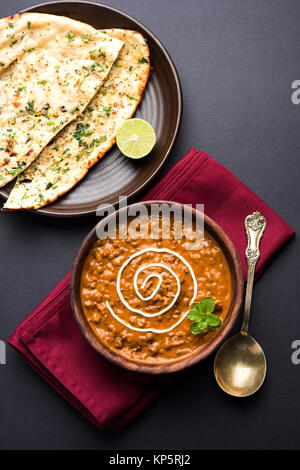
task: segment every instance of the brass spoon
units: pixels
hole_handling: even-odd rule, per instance
[[[245,397],[253,394],[262,386],[266,373],[266,359],[263,350],[256,340],[248,333],[249,320],[255,268],[260,255],[259,248],[260,241],[266,226],[266,219],[258,211],[245,217],[245,225],[248,242],[246,251],[246,255],[248,266],[248,271],[243,321],[240,333],[228,339],[221,347],[216,355],[214,363],[214,373],[218,384],[228,394],[239,397]]]

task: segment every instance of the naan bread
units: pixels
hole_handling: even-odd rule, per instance
[[[87,25],[64,17],[34,13],[30,13],[0,20],[0,187],[6,184],[32,163],[46,145],[61,129],[80,115],[94,96],[107,76],[124,43]]]
[[[82,116],[61,131],[51,144],[47,146],[31,166],[20,175],[3,209],[36,209],[52,202],[68,191],[85,176],[88,171],[112,146],[115,142],[116,136],[116,130],[124,120],[131,118],[140,102],[149,74],[150,67],[149,58],[149,49],[142,35],[133,31],[113,29],[107,31],[107,35],[124,41],[124,46],[107,79]]]

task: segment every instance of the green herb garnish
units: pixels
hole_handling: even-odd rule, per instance
[[[105,106],[104,105],[103,110],[105,113],[107,117],[109,117],[111,109],[111,107],[109,106]]]
[[[26,108],[25,108],[29,113],[33,115],[34,113],[35,115],[34,104],[34,99],[33,101],[29,101],[27,104]]]
[[[138,99],[134,97],[127,94],[126,95],[127,97],[132,100],[138,101]]]
[[[105,60],[106,57],[106,53],[104,52],[102,52],[101,48],[98,49],[99,57],[101,57],[102,56]]]
[[[84,34],[83,34],[80,36],[82,40],[89,42],[93,41],[92,40],[90,37]]]
[[[198,303],[194,303],[191,310],[188,314],[188,318],[193,322],[190,328],[191,333],[198,334],[209,329],[213,330],[217,330],[220,326],[222,322],[220,318],[216,315],[212,313],[214,309],[215,305],[214,300],[210,297],[205,297]]]
[[[107,138],[106,136],[102,136],[99,138],[94,138],[91,143],[90,146],[90,148],[92,148],[96,145],[94,144],[101,144],[99,143],[104,142],[108,139]]]
[[[68,42],[73,42],[75,39],[75,34],[74,36],[71,32],[67,32],[66,35],[66,36],[68,40]]]
[[[24,162],[20,162],[17,167],[18,168],[13,168],[13,169],[8,171],[8,172],[11,176],[15,176],[22,170],[26,167],[26,163]]]
[[[144,57],[143,57],[138,60],[138,64],[148,63],[148,60]]]
[[[103,65],[102,67],[99,63],[95,62],[94,62],[90,68],[90,73],[88,73],[87,77],[88,76],[89,76],[92,71],[93,72],[95,71],[98,66],[100,69],[99,71],[100,73],[104,71]]]
[[[78,123],[76,127],[76,129],[73,135],[74,138],[80,142],[83,136],[84,137],[86,134],[86,130],[91,126],[88,124],[85,125],[81,123]]]

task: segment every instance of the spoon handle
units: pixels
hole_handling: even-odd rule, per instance
[[[259,245],[265,229],[266,227],[266,221],[265,217],[258,212],[254,212],[254,213],[247,216],[245,220],[245,226],[248,243],[245,253],[248,265],[247,283],[246,290],[244,309],[244,315],[241,329],[241,333],[247,334],[248,330],[252,295],[254,277],[255,269],[257,262],[260,256]]]

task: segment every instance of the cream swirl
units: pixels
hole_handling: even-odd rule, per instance
[[[197,294],[197,281],[193,270],[189,263],[179,254],[166,248],[147,248],[133,254],[124,262],[119,271],[118,274],[116,286],[118,295],[122,304],[129,310],[148,318],[156,317],[165,313],[173,307],[179,297],[181,289],[180,280],[178,276],[173,269],[168,266],[161,263],[151,263],[140,267],[135,273],[133,282],[134,290],[139,298],[144,301],[150,301],[157,293],[162,285],[163,279],[160,273],[152,273],[147,276],[143,282],[141,289],[145,287],[147,283],[150,279],[157,278],[158,282],[154,290],[148,297],[144,297],[140,292],[138,284],[138,278],[141,272],[148,268],[157,267],[167,270],[175,279],[177,286],[177,290],[172,301],[168,306],[156,313],[148,313],[136,308],[131,307],[122,294],[120,286],[121,278],[124,270],[133,259],[139,256],[149,252],[168,253],[180,259],[186,266],[189,270],[193,281],[193,296],[190,302],[190,306],[194,301]],[[174,325],[166,329],[144,328],[138,328],[131,325],[119,317],[113,310],[108,301],[106,301],[106,305],[112,316],[118,321],[128,328],[135,331],[142,332],[165,333],[172,331],[176,327],[185,319],[189,311],[188,309]]]

